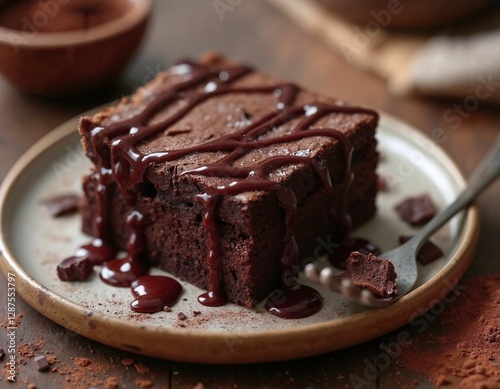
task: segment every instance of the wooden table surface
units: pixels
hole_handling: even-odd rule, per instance
[[[460,124],[447,122],[445,114],[462,102],[423,98],[397,98],[388,94],[383,81],[350,66],[340,55],[333,53],[321,43],[303,33],[273,8],[261,1],[233,2],[234,6],[220,17],[214,7],[215,1],[157,1],[148,37],[137,57],[117,83],[97,93],[70,99],[45,99],[21,93],[0,78],[0,178],[4,178],[10,168],[29,146],[61,123],[86,110],[129,93],[180,57],[189,56],[195,57],[208,49],[216,49],[230,57],[251,63],[272,74],[295,81],[318,91],[393,114],[430,135],[435,127],[444,129],[445,139],[441,144],[467,176],[500,131],[500,111],[483,100],[476,111],[468,111],[460,117]],[[54,324],[18,298],[17,313],[21,315],[17,332],[17,344],[36,343],[38,338],[43,338],[46,344],[38,350],[55,356],[59,361],[54,365],[67,369],[58,373],[38,373],[26,350],[21,350],[19,370],[16,377],[20,388],[32,383],[38,388],[63,387],[90,387],[107,377],[115,377],[120,387],[135,387],[152,382],[155,388],[194,388],[200,381],[207,388],[314,388],[353,387],[349,376],[365,369],[366,361],[374,361],[378,346],[386,336],[345,350],[306,359],[276,363],[239,366],[219,366],[197,365],[152,359],[113,349],[77,335]],[[481,214],[481,232],[478,250],[466,277],[500,272],[500,202],[500,182],[496,182],[478,201]],[[431,386],[427,377],[407,371],[401,366],[394,364],[363,387],[394,387],[398,381],[387,379],[398,376],[419,383],[420,387]],[[6,286],[3,274],[0,278],[0,319],[6,316]],[[74,358],[89,358],[95,368],[82,369],[73,367],[82,361]],[[5,349],[6,339],[4,329],[0,329],[0,346]],[[135,365],[125,366],[128,357],[134,360]],[[0,387],[7,383],[3,376]]]

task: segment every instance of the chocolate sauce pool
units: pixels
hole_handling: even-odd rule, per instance
[[[345,171],[341,189],[342,201],[332,207],[337,210],[336,218],[340,221],[345,235],[349,235],[351,218],[346,214],[345,201],[352,179],[351,167],[352,146],[344,134],[332,128],[313,128],[314,124],[327,115],[334,113],[374,113],[366,109],[315,102],[298,106],[293,105],[299,88],[293,84],[285,83],[272,86],[254,87],[231,86],[233,82],[254,71],[248,66],[229,66],[214,68],[186,60],[178,65],[187,69],[191,77],[157,96],[136,116],[115,124],[97,127],[92,130],[91,142],[97,159],[98,205],[96,224],[100,246],[93,244],[85,246],[90,255],[94,254],[94,263],[107,256],[101,272],[102,281],[115,286],[132,286],[137,299],[132,305],[132,309],[161,310],[160,304],[167,305],[165,295],[175,295],[178,287],[167,278],[147,278],[148,266],[144,251],[144,237],[140,230],[144,217],[134,207],[147,168],[152,165],[175,160],[191,154],[206,152],[226,152],[225,156],[219,160],[182,173],[232,179],[230,184],[207,188],[205,192],[197,194],[193,200],[204,205],[203,224],[208,235],[206,260],[210,278],[209,289],[197,299],[205,306],[219,306],[227,303],[222,288],[221,256],[219,247],[220,235],[216,212],[221,197],[251,191],[274,191],[280,206],[286,211],[284,245],[280,261],[284,279],[288,281],[280,287],[266,303],[267,312],[282,318],[298,318],[311,315],[321,309],[322,297],[315,289],[300,284],[298,279],[299,267],[299,253],[292,226],[297,206],[294,192],[269,179],[268,175],[273,169],[292,164],[303,163],[311,165],[327,190],[333,190],[329,172],[313,158],[300,156],[286,155],[270,157],[252,166],[238,167],[233,163],[250,151],[267,146],[284,143],[315,136],[331,137],[340,142],[345,152]],[[259,94],[264,93],[277,95],[277,105],[261,118],[235,132],[192,147],[147,153],[140,152],[138,146],[141,142],[175,124],[198,105],[217,96],[232,94]],[[132,209],[127,219],[128,235],[126,258],[111,259],[114,255],[108,249],[110,222],[111,186],[117,184],[124,199]],[[153,125],[146,124],[162,109],[182,99],[187,103],[171,116]],[[299,122],[289,134],[272,138],[260,139],[262,135],[297,118]],[[205,87],[200,91],[192,90],[204,83]]]

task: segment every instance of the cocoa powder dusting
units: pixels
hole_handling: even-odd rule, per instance
[[[137,387],[142,388],[149,388],[153,386],[154,385],[152,380],[148,379],[138,378],[134,380],[134,383]]]
[[[121,360],[121,364],[128,367],[129,366],[130,366],[134,364],[134,360],[131,358],[125,358]]]
[[[25,314],[19,314],[15,316],[13,323],[12,323],[10,318],[6,315],[5,316],[2,320],[0,324],[0,326],[4,328],[11,327],[19,327],[21,323],[21,320],[24,315]]]
[[[465,282],[466,289],[448,306],[440,317],[436,325],[415,336],[410,346],[402,348],[399,364],[413,370],[421,372],[427,376],[439,387],[445,387],[450,385],[464,389],[482,388],[487,389],[500,388],[500,273],[476,278]]]
[[[117,377],[111,376],[113,377],[108,377],[104,382],[104,389],[115,389],[119,387]]]
[[[134,366],[138,373],[143,374],[148,373],[150,371],[148,367],[143,364],[139,362],[137,363],[135,363]]]

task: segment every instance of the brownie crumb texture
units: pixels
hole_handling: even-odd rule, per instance
[[[82,207],[83,231],[123,250],[134,228],[126,215],[139,214],[144,216],[143,240],[147,243],[144,254],[151,264],[217,296],[222,300],[253,308],[280,285],[283,270],[280,261],[284,250],[301,250],[304,255],[315,249],[317,237],[341,232],[344,212],[349,214],[353,227],[358,227],[373,217],[376,211],[377,177],[375,170],[378,160],[375,135],[378,119],[376,112],[342,103],[269,76],[248,66],[216,58],[212,60],[183,62],[161,75],[127,99],[90,117],[82,118],[78,127],[86,155],[94,165],[84,177]],[[109,180],[100,173],[112,165],[112,155],[121,160],[132,147],[138,155],[126,163],[134,179],[129,179],[118,168]],[[206,241],[215,241],[219,249],[213,261],[221,266],[208,266]],[[293,223],[285,223],[288,202],[300,204],[293,216]],[[202,193],[213,193],[219,199],[214,209],[203,198]],[[207,217],[218,226],[206,227],[200,222],[205,211],[215,217]],[[207,94],[203,85],[210,89],[214,85],[224,93]],[[351,171],[355,178],[347,189],[344,178]],[[347,167],[346,150],[352,147],[352,165]],[[98,190],[103,184],[109,197],[104,201]],[[180,65],[189,73],[188,79],[178,73]],[[285,234],[293,234],[297,245],[291,245],[292,239],[284,239]],[[99,225],[109,225],[109,233],[102,232]],[[97,218],[105,219],[106,223],[95,224]],[[163,100],[166,92],[175,98]],[[322,136],[312,134],[312,130],[322,132]],[[241,141],[252,147],[238,146]],[[334,211],[329,204],[340,205]],[[128,198],[134,198],[132,207]],[[99,135],[93,130],[100,127]]]
[[[370,253],[366,254],[355,251],[348,257],[346,271],[339,276],[339,279],[351,279],[357,287],[369,289],[377,298],[394,298],[398,292],[396,280],[396,273],[393,265],[389,260],[377,257]]]

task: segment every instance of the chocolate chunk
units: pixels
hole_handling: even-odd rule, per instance
[[[33,360],[37,368],[38,371],[43,371],[48,369],[49,368],[49,364],[45,357],[46,356],[40,355],[35,357],[34,358]]]
[[[417,260],[424,265],[426,265],[440,258],[444,255],[443,251],[430,240],[429,240],[424,243],[420,249],[417,254]],[[399,237],[399,242],[402,244],[412,238],[412,236],[403,236],[405,235]]]
[[[181,313],[178,313],[178,319],[182,321],[187,319],[187,317],[183,312],[179,312]]]
[[[49,213],[52,217],[56,217],[64,215],[78,211],[78,207],[80,200],[80,196],[73,194],[65,194],[59,195],[41,201],[41,205],[44,210]]]
[[[88,256],[72,256],[62,261],[57,267],[57,273],[60,280],[65,281],[85,281],[89,277],[93,270],[93,266]]]
[[[403,201],[394,207],[397,213],[398,213],[401,219],[413,226],[418,226],[424,224],[435,216],[436,210],[429,195],[428,194],[425,194],[415,197],[408,198]]]
[[[351,254],[347,260],[347,267],[345,272],[339,275],[339,279],[351,279],[357,287],[369,289],[376,297],[383,298],[392,298],[396,296],[398,291],[396,280],[396,273],[393,265],[389,260],[377,257],[370,253],[366,255],[356,251]]]

